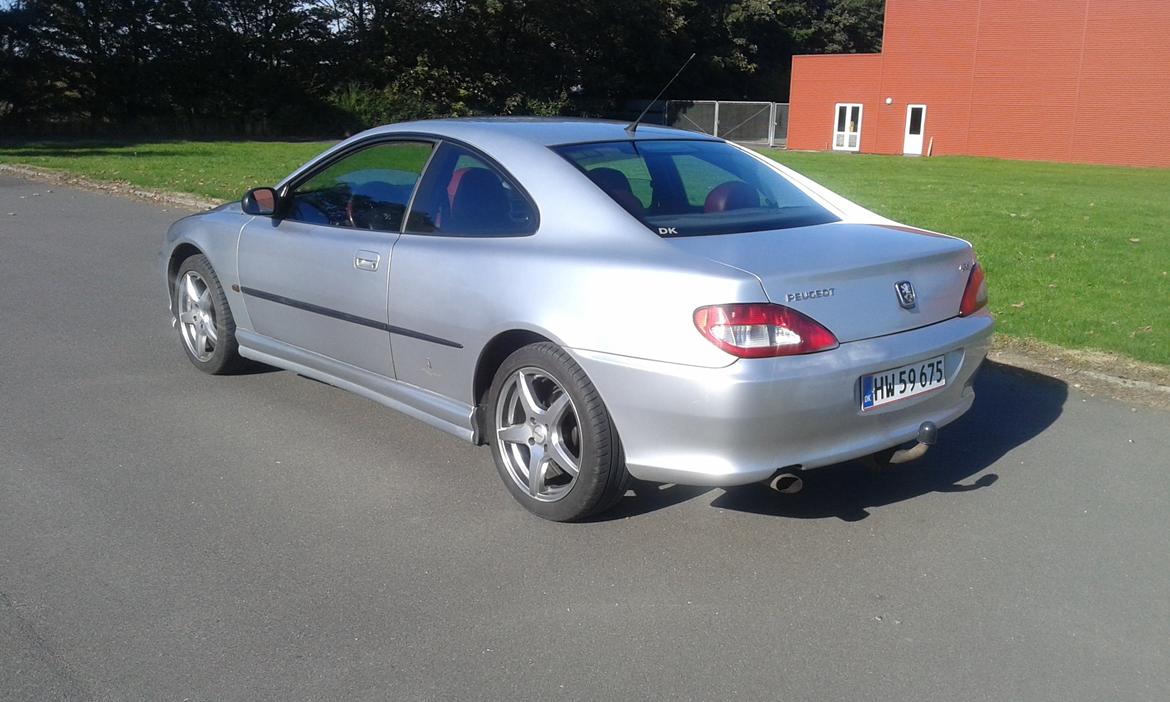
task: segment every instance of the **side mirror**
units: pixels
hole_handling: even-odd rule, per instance
[[[270,216],[276,213],[279,196],[273,188],[267,187],[251,189],[243,197],[241,202],[243,213],[251,215]]]

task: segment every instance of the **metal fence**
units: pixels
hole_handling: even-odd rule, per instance
[[[688,100],[684,101],[669,101],[655,106],[662,123],[673,127],[712,135],[745,144],[785,148],[787,139],[788,115],[789,104],[785,103],[740,101]]]

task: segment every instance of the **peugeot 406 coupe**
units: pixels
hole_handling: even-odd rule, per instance
[[[160,267],[181,346],[194,366],[208,373],[230,373],[249,360],[284,368],[357,393],[469,441],[490,446],[503,484],[524,507],[547,520],[577,520],[607,509],[624,495],[630,480],[720,486],[772,481],[778,476],[871,455],[893,463],[915,457],[973,403],[972,377],[984,358],[992,331],[983,273],[968,242],[886,220],[751,150],[699,133],[599,121],[479,118],[412,122],[375,128],[333,146],[274,186],[252,189],[241,200],[177,221],[167,232]]]

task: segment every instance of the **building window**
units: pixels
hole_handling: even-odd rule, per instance
[[[862,105],[854,103],[837,103],[836,110],[834,128],[833,150],[854,151],[859,151],[862,111]]]

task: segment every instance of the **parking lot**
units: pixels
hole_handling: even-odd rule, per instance
[[[811,471],[798,495],[779,495],[761,486],[735,489],[641,486],[601,520],[575,525],[544,523],[515,504],[498,481],[489,453],[355,396],[282,370],[215,378],[202,375],[185,360],[169,324],[156,258],[165,227],[181,214],[154,205],[0,176],[0,700],[98,699],[197,700],[731,699],[765,700],[1166,700],[1170,694],[1170,414],[1088,395],[1055,380],[992,364],[980,374],[974,410],[941,432],[940,444],[917,463],[877,473],[858,463]]]

